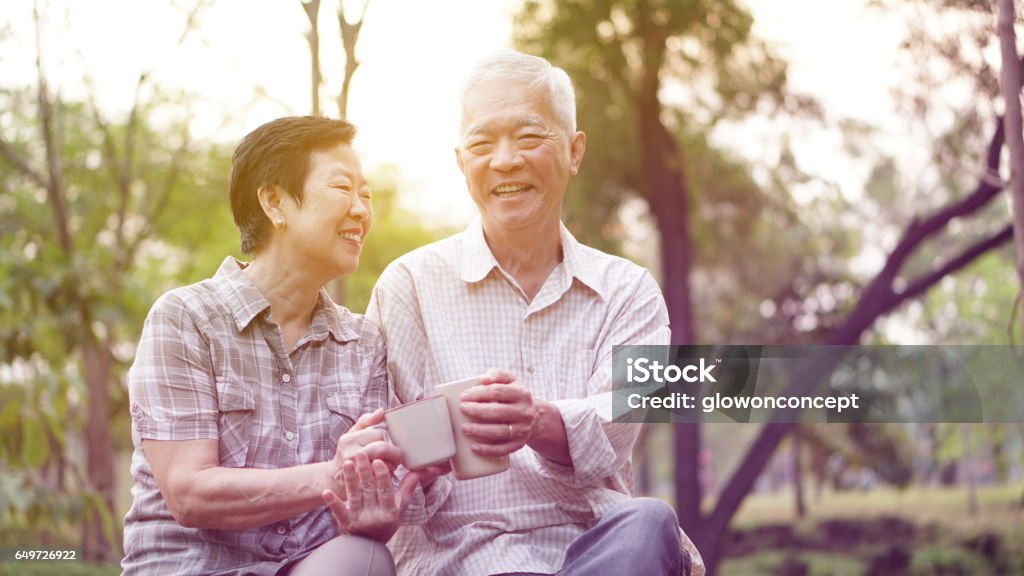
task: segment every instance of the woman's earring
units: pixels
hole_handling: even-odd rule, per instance
[[[274,223],[275,227],[279,228],[283,228],[282,229],[286,227],[286,222],[282,219],[278,219],[274,221]]]

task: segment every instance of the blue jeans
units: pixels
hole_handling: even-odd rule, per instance
[[[690,570],[690,558],[681,548],[678,522],[674,510],[661,500],[650,498],[634,498],[620,503],[609,509],[597,524],[577,538],[569,547],[559,576],[618,576],[641,575],[689,576]]]

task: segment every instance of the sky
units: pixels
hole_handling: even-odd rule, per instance
[[[47,16],[44,61],[66,97],[83,96],[83,73],[92,78],[100,105],[115,113],[129,108],[137,75],[145,70],[161,86],[179,88],[200,96],[191,100],[198,135],[233,143],[256,126],[281,115],[310,112],[309,52],[304,34],[309,27],[298,0],[265,1],[218,0],[199,14],[199,27],[179,43],[185,14],[168,0],[51,0],[41,3]],[[512,15],[520,4],[519,0],[437,0],[371,0],[357,50],[361,65],[354,78],[348,116],[359,128],[356,145],[368,173],[385,164],[399,168],[402,203],[438,223],[459,224],[471,219],[473,209],[454,159],[462,80],[479,56],[510,45]],[[772,41],[789,62],[792,87],[817,96],[834,113],[884,126],[893,136],[899,133],[888,90],[896,80],[895,52],[902,33],[898,20],[864,7],[864,0],[750,0],[757,35]],[[798,158],[854,193],[868,172],[841,154],[838,135],[823,130],[797,135],[795,146]],[[18,0],[2,8],[15,33],[0,45],[0,77],[33,80],[32,1]],[[326,113],[332,114],[344,64],[335,18],[336,0],[323,0],[321,10],[322,63],[326,84],[321,96]],[[726,144],[753,159],[770,160],[775,151],[764,144],[773,126],[753,124],[720,136]],[[356,16],[364,4],[361,0],[346,2],[348,13]]]

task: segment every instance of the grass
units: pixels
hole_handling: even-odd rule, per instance
[[[1014,566],[1002,573],[1024,573],[1024,545],[1024,510],[1020,508],[1021,485],[983,487],[978,490],[978,508],[974,515],[969,514],[966,488],[917,487],[903,491],[879,489],[868,492],[827,493],[819,500],[808,498],[808,515],[797,521],[791,494],[754,494],[745,501],[733,523],[734,530],[747,530],[768,525],[790,526],[799,534],[813,534],[821,529],[819,524],[828,520],[869,520],[884,517],[899,517],[921,528],[932,527],[933,541],[915,544],[912,550],[911,575],[977,573],[977,563],[987,561],[964,548],[964,541],[988,534],[999,535],[1002,548],[1000,555],[1003,562],[1011,562]],[[794,558],[808,564],[810,576],[851,576],[863,574],[872,556],[880,552],[878,548],[863,546],[848,553],[813,552],[789,550],[763,550],[743,557],[726,559],[719,568],[719,574],[739,576],[786,573],[780,567],[787,558]],[[952,564],[967,572],[949,571]]]
[[[856,518],[860,519],[883,516],[897,516],[921,525],[933,523],[958,533],[972,534],[982,530],[989,530],[1003,533],[1024,532],[1024,509],[1020,509],[1021,485],[984,486],[978,490],[978,510],[974,516],[969,515],[966,488],[917,487],[903,491],[891,489],[878,489],[868,492],[853,492],[827,493],[819,502],[812,496],[807,498],[808,515],[796,524],[801,527],[819,520],[837,518],[847,519]],[[775,523],[794,523],[795,515],[791,493],[786,495],[770,494],[754,494],[746,499],[733,522],[733,527],[739,529]]]
[[[120,566],[116,564],[102,565],[68,562],[34,563],[21,563],[7,562],[0,564],[0,575],[5,576],[113,576],[121,574]]]
[[[779,566],[788,558],[792,558],[795,554],[784,552],[767,552],[742,558],[726,561],[719,570],[719,574],[727,576],[775,576],[779,574]],[[820,553],[802,553],[798,557],[809,565],[809,576],[854,576],[862,574],[867,564],[859,559],[851,558],[847,555]]]

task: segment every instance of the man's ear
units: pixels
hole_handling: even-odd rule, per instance
[[[578,130],[573,137],[570,144],[570,173],[575,176],[578,172],[584,156],[586,147],[586,136],[584,132]]]
[[[454,150],[455,155],[457,164],[461,172],[465,175],[465,171],[462,158],[461,151],[462,153],[462,148],[457,146]]]
[[[257,194],[261,207],[269,220],[276,225],[285,222],[285,216],[283,203],[286,195],[284,189],[277,185],[265,185],[258,189]]]

